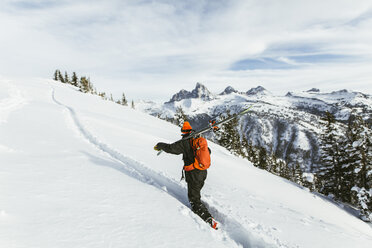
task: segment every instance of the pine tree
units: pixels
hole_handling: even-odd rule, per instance
[[[90,77],[88,77],[88,93],[92,93],[93,95],[94,91],[94,87],[90,80]]]
[[[315,191],[316,178],[314,174],[312,173],[303,173],[302,176],[302,185],[307,188],[311,190],[309,191]]]
[[[240,137],[239,133],[237,129],[238,124],[238,120],[236,118],[234,119],[221,125],[220,130],[217,134],[217,140],[220,145],[224,147],[230,151],[234,154],[239,155],[241,154]],[[228,118],[232,116],[229,110],[227,112],[227,116],[224,118]]]
[[[365,221],[372,221],[372,190],[367,190],[363,187],[364,188],[360,188],[356,186],[355,185],[352,189],[352,198],[356,200],[355,204],[353,201],[353,203],[361,210],[360,215],[360,217]]]
[[[58,69],[57,69],[54,74],[54,76],[53,80],[58,81],[58,77],[59,73],[60,73]]]
[[[265,170],[268,170],[268,163],[267,158],[268,158],[266,150],[264,147],[260,147],[259,150],[259,157],[257,167]]]
[[[346,163],[345,154],[342,154],[342,151],[345,146],[345,140],[341,138],[340,130],[336,130],[336,122],[334,117],[331,113],[327,112],[325,117],[326,125],[324,132],[321,136],[321,159],[320,157],[322,166],[317,173],[318,180],[320,192],[326,195],[332,195],[336,197],[336,199],[342,199],[343,182],[344,170],[344,166]]]
[[[357,160],[355,154],[355,149],[352,145],[352,143],[348,136],[341,138],[340,146],[342,146],[340,153],[342,157],[343,155],[342,172],[342,183],[340,189],[341,198],[340,199],[341,201],[351,203],[352,201],[352,192],[351,190],[354,185],[355,187],[355,168],[356,166],[355,161]]]
[[[235,153],[236,155],[240,156],[244,156],[244,153],[242,149],[241,140],[241,136],[239,132],[239,120],[240,119],[236,118],[232,120],[231,121],[231,125],[230,127],[232,131],[232,139],[231,148]]]
[[[65,83],[64,79],[60,71],[58,71],[58,80],[63,83]]]
[[[122,95],[121,104],[125,106],[128,106],[128,102],[124,93]]]
[[[367,124],[364,121],[360,116],[355,116],[353,121],[349,121],[348,134],[353,151],[352,155],[353,163],[355,167],[355,175],[356,183],[358,187],[363,187],[368,189],[372,188],[372,134],[372,130],[368,128]]]
[[[94,88],[91,82],[90,83],[90,78],[82,77],[80,79],[80,88],[82,92],[87,93],[92,93],[94,92]]]
[[[107,100],[106,93],[104,92],[102,92],[98,94],[103,100]]]
[[[254,166],[256,166],[256,162],[255,157],[256,159],[256,154],[255,147],[250,143],[249,142],[246,137],[243,137],[242,143],[242,147],[244,151],[246,151],[245,155],[244,157],[248,158],[246,159],[253,163]]]
[[[73,72],[72,79],[71,80],[71,84],[76,87],[78,87],[78,78],[75,72]]]
[[[361,210],[361,215],[362,219],[372,221],[372,131],[360,116],[351,116],[349,120],[348,130],[347,135],[350,141],[350,147],[348,152],[350,155],[350,166],[353,170],[353,180],[350,180],[351,186],[351,202]]]
[[[246,136],[243,135],[241,143],[241,153],[240,155],[244,158],[248,158],[249,161],[249,153],[250,145]]]
[[[65,70],[64,82],[66,83],[70,83],[69,77],[66,71]]]
[[[297,161],[292,168],[292,172],[291,181],[296,183],[300,185],[303,185],[303,172],[299,163]]]
[[[176,112],[174,118],[174,124],[176,124],[178,126],[182,126],[182,125],[186,120],[187,122],[187,117],[181,106],[179,106],[178,108],[177,106]]]
[[[80,90],[84,93],[88,93],[89,91],[89,83],[86,77],[81,77],[80,80]]]
[[[280,170],[279,163],[280,159],[278,159],[274,154],[272,157],[272,162],[270,170],[270,172],[276,175],[279,175]]]
[[[279,176],[280,176],[289,180],[291,176],[290,174],[290,170],[288,166],[284,160],[279,160],[279,165],[278,163],[279,171]]]
[[[276,161],[277,159],[275,155],[273,154],[267,154],[267,164],[268,166],[267,171],[268,171],[272,173],[276,166]]]
[[[258,166],[260,159],[260,147],[256,146],[254,146],[253,145],[251,154],[252,158],[252,162],[254,165],[254,166],[258,167]]]

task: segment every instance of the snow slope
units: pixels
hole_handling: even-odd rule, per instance
[[[211,143],[213,165],[208,172],[208,177],[201,196],[221,225],[220,231],[213,230],[190,211],[187,199],[185,181],[180,182],[182,162],[181,157],[167,154],[157,157],[152,147],[159,141],[170,142],[180,139],[179,128],[149,115],[90,95],[80,93],[73,87],[46,80],[8,81],[0,79],[0,247],[222,247],[372,247],[372,227],[324,199],[308,192],[285,180],[253,167],[249,162],[233,156],[223,148]]]

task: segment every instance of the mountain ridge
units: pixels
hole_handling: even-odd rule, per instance
[[[300,163],[306,172],[312,172],[319,164],[319,139],[321,128],[319,123],[326,112],[332,113],[342,128],[346,124],[351,115],[362,115],[367,123],[372,123],[372,96],[363,93],[351,91],[345,89],[331,92],[323,92],[315,88],[302,92],[289,92],[284,96],[275,96],[261,86],[254,87],[245,92],[240,92],[229,85],[222,93],[210,96],[192,94],[174,95],[171,100],[155,107],[150,107],[143,111],[155,116],[172,121],[177,108],[182,108],[195,130],[207,125],[208,120],[223,115],[228,110],[235,113],[247,106],[253,104],[253,108],[248,116],[243,117],[240,121],[239,132],[241,137],[246,137],[251,144],[264,147],[269,152],[291,164]],[[211,92],[203,85],[198,82],[193,93],[202,88],[204,92]],[[298,137],[302,137],[299,142]]]

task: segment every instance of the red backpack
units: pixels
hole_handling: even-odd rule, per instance
[[[196,138],[190,139],[190,143],[193,150],[194,151],[195,161],[190,167],[193,167],[191,170],[195,168],[201,170],[205,170],[209,168],[211,164],[210,151],[208,147],[207,140],[203,137],[200,137]]]

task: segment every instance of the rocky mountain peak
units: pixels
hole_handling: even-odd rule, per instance
[[[199,83],[197,83],[195,89],[191,92],[192,94],[192,98],[200,98],[204,100],[209,100],[213,99],[213,95],[212,94],[203,84]]]
[[[227,95],[233,93],[237,93],[238,91],[233,88],[234,87],[229,86],[227,87],[226,87],[224,91],[218,95]]]
[[[305,91],[307,92],[314,93],[318,93],[321,91],[317,88],[313,88],[312,89]]]
[[[196,85],[195,90],[194,88],[191,92],[183,89],[174,95],[172,97],[169,102],[180,101],[186,99],[190,99],[192,98],[205,100],[207,100],[205,101],[214,99],[214,97],[212,93],[202,84],[198,82]]]
[[[264,96],[267,92],[267,91],[264,87],[260,86],[259,86],[255,88],[252,88],[245,93],[248,95],[253,95],[264,94]]]
[[[288,93],[284,96],[289,97],[293,96],[293,93],[291,92],[286,92]]]
[[[341,89],[343,90],[335,91],[334,91],[329,94],[336,95],[341,95],[350,93],[352,92],[350,92],[346,89]]]

